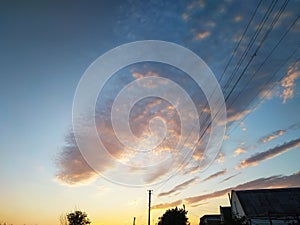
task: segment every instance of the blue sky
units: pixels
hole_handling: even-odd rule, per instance
[[[293,186],[300,186],[299,169],[300,90],[299,37],[300,27],[299,16],[300,0],[290,0],[284,9],[285,1],[231,1],[115,1],[65,2],[39,1],[0,1],[0,64],[0,100],[1,104],[0,155],[0,200],[5,203],[0,209],[0,222],[19,224],[59,224],[59,216],[75,208],[79,208],[88,212],[94,224],[130,224],[133,216],[137,216],[137,223],[146,224],[147,194],[147,181],[160,182],[166,170],[157,167],[151,178],[144,176],[142,188],[125,187],[110,182],[95,173],[82,158],[72,137],[72,105],[77,86],[86,69],[101,55],[113,48],[129,42],[147,40],[160,40],[173,42],[191,50],[204,60],[218,80],[226,100],[227,114],[227,127],[222,146],[215,161],[205,168],[197,167],[201,162],[201,150],[204,145],[199,144],[193,158],[183,170],[166,182],[150,187],[154,190],[153,203],[153,221],[157,220],[167,207],[186,204],[192,224],[198,223],[198,217],[206,213],[217,213],[219,205],[228,205],[226,193],[231,188],[255,188]],[[126,83],[147,77],[163,77],[182,85],[195,102],[198,112],[206,112],[206,101],[201,91],[187,75],[171,67],[152,63],[142,63],[127,67],[117,73],[109,80],[99,96],[96,108],[99,134],[106,135],[108,144],[117,147],[108,118],[113,99]],[[165,121],[174,137],[178,137],[178,116],[174,110],[166,111],[170,104],[151,97],[140,102],[132,109],[132,130],[137,136],[146,131],[149,120],[155,116],[165,117]],[[103,173],[117,180],[121,172],[115,169],[103,158]],[[145,163],[140,159],[123,156],[118,159],[128,163]],[[257,37],[253,39],[266,15],[269,9],[270,14]],[[239,62],[252,39],[253,42],[243,62]],[[174,139],[170,139],[162,147],[167,150],[172,147]],[[124,148],[114,148],[116,155]],[[200,122],[207,122],[204,117],[199,117]],[[140,175],[136,169],[131,175]],[[116,210],[120,216],[115,218]]]

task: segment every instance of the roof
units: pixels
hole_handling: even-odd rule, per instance
[[[282,188],[280,189],[265,189],[253,190],[235,191],[242,206],[245,213],[247,217],[277,216],[293,216],[300,213],[300,188]]]
[[[221,215],[205,215],[201,217],[200,220],[200,225],[213,225],[220,224],[221,222]]]
[[[219,220],[217,221],[221,220],[221,215],[214,214],[216,215],[205,215],[200,218],[200,220]]]

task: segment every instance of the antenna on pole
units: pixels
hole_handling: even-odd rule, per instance
[[[148,225],[150,225],[150,218],[151,204],[151,195],[153,190],[148,190],[149,194],[149,199],[148,214]]]

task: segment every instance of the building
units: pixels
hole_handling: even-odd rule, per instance
[[[230,200],[232,216],[244,217],[248,220],[251,225],[281,225],[300,224],[300,188],[283,188],[279,189],[271,189],[249,190],[232,191]]]
[[[220,225],[221,223],[221,216],[219,215],[205,215],[201,217],[200,220],[200,225]]]
[[[226,205],[226,207],[220,206],[220,207],[221,223],[224,224],[224,223],[226,224],[230,224],[230,223],[232,220],[232,216],[231,207],[227,207]]]

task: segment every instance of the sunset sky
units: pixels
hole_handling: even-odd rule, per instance
[[[234,189],[244,189],[300,186],[300,19],[300,0],[280,1],[239,1],[235,0],[213,1],[192,0],[182,1],[165,0],[89,1],[4,1],[0,2],[0,101],[1,105],[0,148],[0,223],[19,225],[59,225],[59,217],[75,209],[86,211],[93,225],[131,225],[135,216],[137,225],[147,225],[148,189],[153,190],[152,201],[152,225],[156,223],[167,208],[185,205],[191,225],[197,225],[202,215],[219,213],[219,205],[229,206],[227,193]],[[217,127],[222,134],[221,139],[214,136],[210,126],[214,116],[204,92],[190,76],[178,68],[158,62],[140,62],[125,67],[113,74],[99,90],[94,108],[95,118],[83,117],[78,121],[77,136],[73,129],[75,112],[73,106],[83,76],[95,60],[108,51],[123,44],[145,40],[160,40],[177,44],[194,52],[207,64],[218,82],[226,102],[227,122],[224,136],[222,132],[225,121],[216,121]],[[115,133],[114,124],[122,126],[123,117],[111,120],[114,99],[123,97],[119,93],[135,82],[138,88],[123,96],[125,100],[151,90],[158,95],[138,100],[130,110],[128,123],[133,133],[121,132],[122,140]],[[97,170],[90,165],[81,153],[86,151],[78,146],[77,141],[102,153],[89,155],[97,162]],[[88,121],[95,121],[97,133],[104,145],[100,148],[87,133]],[[179,85],[190,98],[198,114],[194,117],[184,96],[174,88]],[[158,96],[175,97],[176,105]],[[156,142],[161,143],[153,150],[145,152]],[[182,122],[189,128],[188,133],[182,131]],[[202,137],[199,142],[191,138],[196,134]],[[116,112],[122,111],[123,104],[117,104]],[[210,137],[214,145],[206,149]],[[175,148],[180,140],[184,140],[179,149]],[[180,61],[185,61],[180,55],[173,55]],[[216,88],[210,82],[206,88]],[[217,148],[217,142],[222,143],[221,148]],[[90,93],[88,86],[83,93]],[[161,81],[162,87],[153,81]],[[162,54],[159,49],[154,54]],[[148,78],[151,82],[143,83]]]

